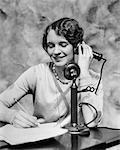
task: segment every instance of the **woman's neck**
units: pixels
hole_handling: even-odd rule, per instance
[[[55,66],[56,71],[59,77],[59,78],[64,79],[65,79],[64,74],[64,68],[66,67],[62,66]]]

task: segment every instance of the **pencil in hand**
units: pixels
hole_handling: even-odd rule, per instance
[[[14,100],[19,108],[21,110],[27,114],[30,115],[26,109],[22,106],[20,102],[15,99]],[[35,127],[38,126],[39,128],[40,123],[37,121],[34,123]]]

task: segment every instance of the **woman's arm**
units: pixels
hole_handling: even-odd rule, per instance
[[[30,115],[20,110],[17,110],[11,109],[11,105],[12,106],[14,105],[16,101],[18,101],[24,96],[31,92],[31,94],[34,88],[33,84],[35,83],[35,79],[33,75],[33,73],[34,73],[32,68],[30,68],[19,77],[15,82],[15,83],[8,87],[5,91],[0,94],[0,121],[7,122],[13,124],[18,127],[29,127],[35,125],[37,118]]]
[[[93,92],[85,92],[81,93],[80,98],[80,103],[88,103],[88,105],[82,104],[84,105],[80,104],[82,105],[82,110],[84,118],[84,120],[86,124],[91,121],[96,117],[96,111],[98,116],[97,117],[94,121],[89,124],[88,123],[88,127],[93,127],[97,126],[100,122],[102,118],[103,108],[103,95],[102,80],[101,82],[98,89],[96,94],[95,95],[95,90],[96,90],[99,78],[99,74],[92,71],[90,77],[90,78],[83,79],[83,81],[81,78],[80,90],[84,89],[88,86],[95,88]],[[91,105],[93,106],[90,106]]]
[[[16,110],[8,108],[8,107],[3,104],[1,100],[0,101],[0,121],[5,122],[11,123],[13,118],[16,113]]]
[[[11,109],[7,107],[0,101],[0,119],[2,122],[6,122],[12,124],[16,127],[24,127],[24,128],[28,127],[32,127],[37,126],[37,118],[26,113],[20,110],[19,111],[17,110]]]
[[[78,66],[79,64],[81,71],[80,76],[79,80],[80,78],[79,86],[81,90],[87,88],[85,87],[90,86],[96,89],[99,79],[99,74],[94,72],[93,71],[89,69],[89,66],[93,57],[92,51],[91,47],[86,44],[83,42],[79,47]],[[103,95],[102,82],[99,86],[97,93],[95,95],[95,91],[93,92],[85,92],[81,93],[80,102],[82,102],[87,103],[92,105],[92,108],[90,105],[82,105],[82,109],[84,118],[86,124],[95,118],[96,112],[95,110],[96,109],[98,113],[98,118],[93,122],[92,122],[87,126],[92,127],[96,126],[101,118],[103,103]],[[93,106],[96,108],[94,110]],[[82,49],[81,51],[81,47],[82,45]]]

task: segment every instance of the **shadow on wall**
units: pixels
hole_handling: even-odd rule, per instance
[[[107,62],[104,68],[103,72],[104,98],[104,124],[108,126],[116,127],[120,126],[119,118],[120,114],[119,109],[120,109],[119,100],[119,83],[116,79],[116,74],[119,81],[120,65],[120,25],[120,0],[60,0],[46,0],[42,1],[38,0],[34,1],[34,0],[28,1],[30,0],[9,1],[1,0],[0,3],[0,93],[4,90],[16,80],[21,73],[31,66],[39,63],[49,61],[49,58],[46,54],[42,48],[41,44],[41,40],[43,33],[43,31],[47,24],[61,17],[72,17],[78,20],[80,24],[83,28],[85,32],[84,40],[97,52],[102,53],[107,60]],[[92,63],[92,67],[98,72],[100,71],[101,62]],[[29,99],[29,96],[24,100]]]

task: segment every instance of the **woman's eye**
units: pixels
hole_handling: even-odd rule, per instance
[[[55,46],[55,44],[50,42],[48,44],[47,42],[47,47],[50,48],[56,47]]]
[[[58,44],[62,47],[65,47],[69,44],[65,42],[61,42]]]

